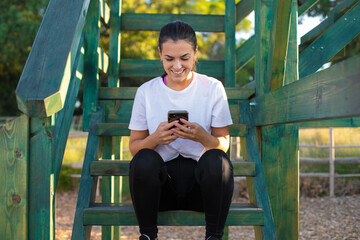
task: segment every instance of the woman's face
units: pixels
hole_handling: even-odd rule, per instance
[[[170,39],[162,44],[162,51],[159,50],[160,57],[162,61],[164,69],[167,73],[166,80],[171,82],[175,84],[179,83],[183,83],[187,80],[191,79],[192,76],[191,71],[194,65],[196,59],[197,53],[197,48],[195,51],[190,43],[185,40],[180,40],[176,41],[176,42]]]

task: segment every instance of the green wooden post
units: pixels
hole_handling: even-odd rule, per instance
[[[98,69],[99,63],[98,54],[98,50],[100,35],[99,27],[100,15],[99,0],[91,0],[89,5],[84,32],[85,30],[84,47],[84,68],[83,75],[84,81],[83,86],[84,90],[83,97],[83,128],[85,131],[88,129],[90,121],[91,113],[96,111],[97,103],[97,94],[99,75]]]
[[[28,180],[29,172],[28,152],[29,130],[29,124],[27,115],[23,115],[0,127],[0,183],[0,238],[5,240],[9,239],[24,240],[28,239],[28,190],[29,184]]]
[[[235,0],[226,0],[225,3],[225,59],[225,86],[228,87],[234,87],[235,85],[235,61],[236,63],[235,56],[235,46],[236,48],[235,39],[235,25],[236,20],[235,9]]]
[[[276,231],[277,239],[298,239],[298,213],[299,193],[298,178],[299,174],[298,149],[298,129],[297,125],[280,125],[276,126],[262,127],[261,132],[261,154],[269,195]],[[285,48],[286,53],[279,54],[273,53],[276,63],[273,62],[272,73],[263,81],[272,83],[270,85],[266,84],[272,90],[282,86],[284,81],[288,83],[298,79],[297,62],[298,58],[296,30],[297,22],[297,2],[292,0],[291,20],[287,21],[283,20],[277,20],[280,21],[290,22],[296,26],[291,27],[290,39],[287,40],[284,33],[277,33],[282,36],[272,38],[278,46],[288,46],[289,42],[289,49]],[[290,28],[283,25],[282,28]],[[282,78],[285,75],[287,79]],[[282,70],[276,70],[277,68]]]
[[[29,222],[29,239],[39,240],[40,239],[53,239],[54,226],[52,220],[52,215],[54,190],[53,181],[51,181],[51,171],[52,159],[54,159],[52,148],[53,146],[53,138],[51,126],[51,117],[47,118],[30,118],[30,131],[29,154],[29,200],[28,220]]]

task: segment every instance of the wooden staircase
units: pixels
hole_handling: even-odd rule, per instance
[[[96,203],[94,198],[99,176],[127,176],[129,172],[129,161],[105,159],[100,159],[102,154],[100,144],[102,138],[125,136],[129,135],[127,123],[116,122],[112,113],[111,123],[103,119],[109,120],[110,116],[106,116],[105,111],[100,110],[92,115],[85,157],[79,190],[78,200],[74,222],[72,239],[89,239],[92,225],[111,226],[130,226],[137,225],[136,217],[131,203],[112,203],[108,202]],[[245,154],[245,161],[233,161],[234,176],[246,176],[249,180],[250,193],[252,201],[248,204],[231,204],[226,226],[259,226],[264,239],[275,239],[275,231],[263,172],[254,128],[250,110],[248,98],[253,95],[254,89],[242,89],[226,88],[232,116],[234,123],[230,128],[230,135],[234,137],[239,135],[242,139],[242,149]],[[99,88],[99,94],[103,109],[108,109],[113,102],[117,100],[118,112],[125,113],[116,119],[118,120],[130,118],[129,112],[118,106],[130,107],[134,96],[134,88]],[[158,224],[166,226],[205,226],[204,213],[188,211],[168,211],[159,213]]]

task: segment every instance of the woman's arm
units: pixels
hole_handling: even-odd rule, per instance
[[[177,139],[177,138],[170,129],[173,126],[178,122],[176,121],[170,123],[164,122],[160,123],[157,129],[153,134],[149,135],[149,134],[148,130],[140,131],[131,130],[130,134],[129,147],[130,151],[133,156],[140,150],[144,148],[155,149],[158,145],[163,144],[161,145],[166,145],[172,142]]]

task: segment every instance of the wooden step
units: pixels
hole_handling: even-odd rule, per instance
[[[97,126],[96,131],[96,135],[101,136],[128,136],[130,135],[130,131],[128,128],[128,123],[98,123]],[[248,129],[247,125],[243,124],[234,124],[230,126],[229,125],[229,130],[230,136],[232,136],[239,137],[237,136],[243,137],[247,136],[248,130]]]
[[[133,208],[131,204],[96,204],[89,208],[85,208],[83,212],[83,225],[94,225],[111,226],[109,225],[133,226],[138,225]],[[229,226],[259,226],[264,225],[264,213],[262,209],[249,204],[232,204],[229,213],[226,223]],[[179,226],[183,225],[188,226],[201,226],[205,225],[204,213],[199,212],[178,210],[179,211],[172,211],[160,212],[158,216],[158,225],[175,226]]]
[[[101,160],[97,161],[93,161],[91,164],[90,169],[90,174],[94,176],[127,176],[129,173],[129,161],[107,160]],[[233,166],[234,176],[255,176],[256,171],[255,170],[255,163],[251,162],[243,161],[234,161],[232,162]]]

